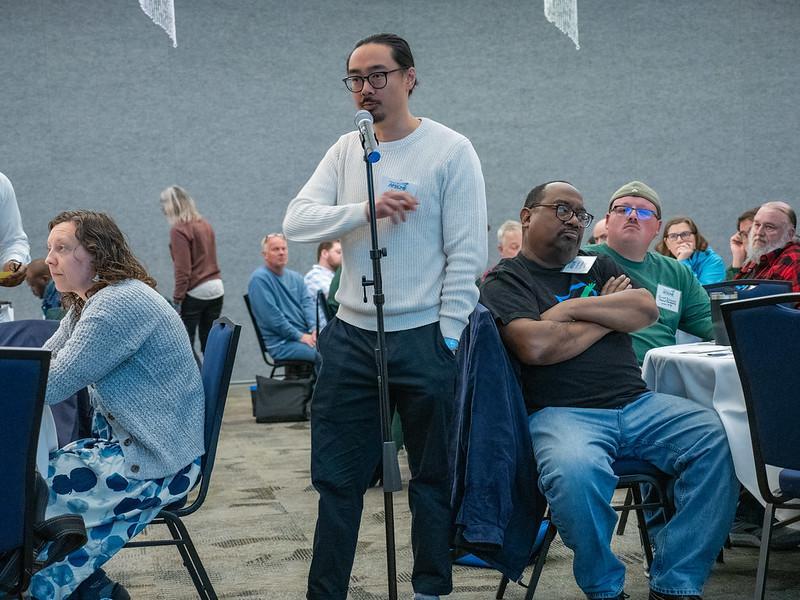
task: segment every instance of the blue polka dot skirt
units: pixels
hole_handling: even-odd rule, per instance
[[[46,515],[47,519],[65,513],[78,513],[84,518],[89,542],[63,559],[34,574],[29,590],[31,597],[37,600],[57,600],[66,597],[154,519],[161,508],[179,500],[188,494],[200,474],[200,457],[171,477],[148,480],[129,479],[124,476],[124,459],[120,444],[106,419],[96,410],[93,431],[95,437],[75,441],[51,454],[46,478],[50,491]],[[39,558],[46,557],[47,546]]]

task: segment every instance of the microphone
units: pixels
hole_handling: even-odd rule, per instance
[[[359,110],[355,116],[354,122],[361,136],[362,144],[365,154],[365,159],[371,163],[375,163],[380,160],[381,154],[378,148],[378,143],[374,132],[372,115],[367,110]]]

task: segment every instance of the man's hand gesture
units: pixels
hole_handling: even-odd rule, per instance
[[[400,191],[385,191],[382,195],[375,199],[376,219],[380,219],[388,217],[395,223],[405,222],[406,218],[406,212],[416,210],[419,201],[409,193]],[[367,218],[369,218],[369,204],[367,204],[366,209]]]

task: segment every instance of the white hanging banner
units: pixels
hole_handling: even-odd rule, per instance
[[[576,49],[580,49],[579,42],[577,4],[577,0],[544,0],[544,12],[546,19],[569,37],[575,45]]]
[[[151,18],[153,22],[161,27],[169,36],[173,43],[173,47],[177,47],[175,20],[174,0],[139,0],[140,6],[144,13]]]

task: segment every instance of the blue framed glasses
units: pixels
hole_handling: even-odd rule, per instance
[[[634,211],[636,214],[636,218],[640,220],[648,220],[656,217],[656,211],[651,209],[633,207],[626,205],[619,205],[611,208],[610,212],[628,218]]]

